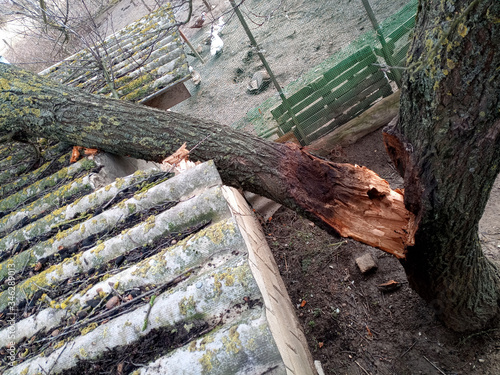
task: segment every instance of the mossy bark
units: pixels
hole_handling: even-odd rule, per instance
[[[400,120],[396,126],[386,130],[385,138],[388,150],[405,180],[405,205],[416,217],[415,245],[407,248],[406,258],[403,262],[411,286],[425,299],[435,306],[438,314],[449,328],[459,331],[481,329],[488,325],[499,313],[500,279],[497,267],[484,257],[478,236],[478,225],[495,179],[499,171],[500,149],[500,6],[499,0],[479,1],[420,1],[416,30],[408,59],[408,69],[402,90]]]
[[[317,221],[325,223],[344,236],[349,236],[402,257],[403,246],[409,241],[406,234],[411,217],[404,207],[401,194],[391,190],[386,182],[369,170],[351,165],[328,163],[305,152],[295,145],[274,143],[210,122],[171,112],[166,112],[131,103],[84,93],[80,90],[64,86],[8,65],[0,63],[0,133],[15,133],[19,139],[28,135],[52,138],[68,143],[148,160],[160,161],[177,150],[184,142],[188,142],[191,158],[201,160],[213,160],[225,184],[238,187],[265,196]]]

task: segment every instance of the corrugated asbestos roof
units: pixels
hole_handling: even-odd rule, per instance
[[[175,26],[176,22],[169,3],[125,28],[108,37],[98,48],[98,52],[107,68],[114,76],[114,85],[121,99],[137,102],[141,102],[151,99],[176,84],[190,78],[190,74],[186,56],[183,49],[181,39]],[[107,85],[101,70],[89,50],[85,49],[44,70],[40,74],[62,83],[81,88],[89,92],[110,95],[111,91]]]
[[[7,374],[226,374],[314,374],[309,352],[284,286],[261,229],[253,214],[236,190],[223,186],[213,162],[206,162],[175,176],[154,168],[112,179],[112,156],[100,153],[92,160],[85,158],[73,164],[68,163],[70,150],[60,145],[45,145],[39,160],[29,145],[17,144],[0,146],[0,177],[2,184],[0,207],[0,372]]]

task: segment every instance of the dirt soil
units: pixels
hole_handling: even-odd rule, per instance
[[[403,268],[395,258],[371,247],[327,233],[291,211],[281,208],[270,220],[263,222],[263,227],[307,338],[313,358],[320,361],[326,374],[500,374],[500,330],[494,329],[473,334],[456,334],[446,329],[436,318],[432,310],[407,284]],[[303,74],[356,38],[371,27],[360,1],[351,0],[319,1],[293,0],[247,0],[241,8],[255,36],[282,86],[300,78]],[[190,56],[190,64],[201,73],[202,81],[198,87],[191,82],[185,83],[193,96],[172,110],[229,125],[244,117],[247,112],[268,98],[277,95],[272,86],[258,95],[247,94],[246,88],[249,78],[262,67],[236,17],[230,12],[228,0],[206,0],[213,7],[209,12],[202,0],[194,0],[193,21],[204,11],[208,11],[206,25],[200,29],[188,28],[194,21],[181,28],[196,48],[200,48],[205,64]],[[355,163],[372,169],[388,180],[394,189],[403,183],[385,153],[380,132],[374,132],[350,147],[332,149],[330,157],[333,161]],[[486,254],[497,261],[500,244],[500,184],[498,179],[481,223],[480,232]],[[114,28],[138,18],[145,8],[141,0],[124,0],[114,8]],[[207,41],[211,21],[217,19],[221,14],[227,22],[223,31],[224,49],[220,56],[211,58]],[[377,19],[383,20],[405,4],[405,0],[371,0]],[[363,276],[354,260],[367,252],[377,261],[378,270]],[[382,292],[378,286],[393,279],[402,285],[397,290]],[[178,13],[178,19],[184,19],[186,12],[185,8]],[[244,130],[254,132],[250,124]]]
[[[447,329],[437,320],[433,311],[407,284],[404,270],[397,259],[378,250],[352,240],[347,240],[326,232],[289,210],[282,208],[264,226],[264,230],[305,333],[314,359],[321,361],[326,374],[492,374],[500,374],[500,330],[494,329],[474,334],[456,334]],[[385,153],[380,131],[365,137],[355,144],[345,148],[338,148],[332,152],[331,159],[340,162],[350,162],[370,168],[389,181],[392,187],[401,187],[402,182]],[[486,254],[497,257],[500,235],[498,212],[500,200],[500,179],[497,179],[486,211],[481,222],[480,231]],[[355,258],[370,253],[375,259],[379,269],[367,275],[361,273],[355,262]],[[401,283],[401,287],[391,292],[383,292],[377,286],[391,280]],[[301,308],[303,299],[307,303]]]

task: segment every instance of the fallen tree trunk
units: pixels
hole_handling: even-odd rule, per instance
[[[33,74],[5,64],[0,64],[0,134],[13,134],[19,139],[34,136],[56,139],[67,143],[148,160],[160,161],[172,153],[186,141],[192,150],[190,155],[195,159],[214,161],[225,184],[238,187],[265,196],[310,218],[321,221],[334,229],[341,235],[350,237],[403,258],[405,245],[412,243],[412,215],[404,208],[402,192],[391,190],[387,182],[368,169],[347,164],[335,164],[316,158],[293,144],[277,144],[210,122],[171,112],[166,112],[131,103],[88,94],[74,88],[64,86]]]

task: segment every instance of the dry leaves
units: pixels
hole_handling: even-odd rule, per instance
[[[71,158],[70,159],[70,163],[73,163],[77,161],[81,158],[82,153],[82,151],[85,156],[89,156],[89,158],[91,158],[99,151],[96,149],[90,148],[86,148],[79,146],[74,146],[72,152]]]
[[[186,142],[180,148],[171,155],[163,160],[160,167],[164,171],[168,172],[174,170],[176,174],[183,172],[183,171],[191,168],[198,164],[193,162],[189,161],[189,151],[186,147]]]

